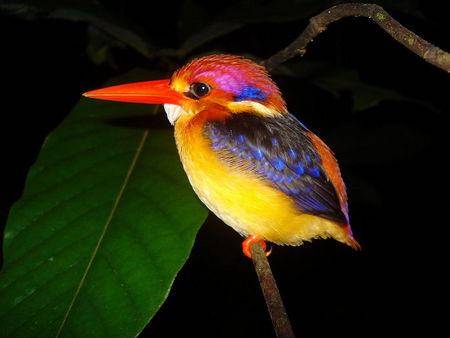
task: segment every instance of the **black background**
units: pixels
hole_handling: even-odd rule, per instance
[[[326,61],[355,70],[364,82],[393,90],[422,102],[404,101],[385,101],[367,110],[351,112],[352,92],[343,92],[337,97],[311,83],[308,79],[274,75],[291,111],[330,145],[338,157],[349,194],[350,214],[354,234],[363,247],[362,252],[356,252],[332,240],[309,242],[300,248],[274,246],[270,261],[295,331],[299,337],[345,336],[350,337],[382,336],[387,337],[440,336],[444,334],[445,297],[447,293],[443,277],[448,267],[447,239],[444,235],[448,226],[446,201],[448,169],[447,124],[443,122],[448,112],[449,78],[447,73],[428,64],[396,42],[372,22],[366,19],[349,18],[334,24],[311,44],[304,59]],[[110,61],[98,66],[86,55],[87,23],[42,17],[28,21],[19,16],[3,13],[0,18],[2,48],[0,62],[3,86],[1,115],[2,161],[0,220],[4,226],[11,204],[20,197],[28,168],[34,162],[44,138],[64,119],[83,92],[100,86],[106,79],[138,66],[166,71],[169,65],[181,65],[185,60],[152,58],[148,60],[129,48],[111,49]],[[168,299],[141,336],[168,337],[180,334],[201,337],[273,337],[274,333],[251,262],[240,253],[241,237],[211,214],[199,233],[190,258],[177,277]],[[213,41],[192,52],[187,57],[216,50],[233,54],[249,53],[264,60],[292,41],[307,24],[306,20],[266,22],[262,19]],[[152,3],[117,1],[99,2],[108,11],[119,14],[141,25],[161,48],[176,48],[180,41],[180,19],[183,3],[161,2],[157,11]],[[449,51],[448,22],[440,2],[420,1],[403,1],[390,11],[389,2],[382,3],[394,17],[422,37]],[[218,4],[205,1],[197,1],[213,22],[222,8],[239,2]]]

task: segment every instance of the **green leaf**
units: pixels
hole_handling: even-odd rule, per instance
[[[124,18],[120,18],[108,12],[104,9],[93,6],[86,8],[59,8],[53,11],[49,16],[51,18],[55,18],[64,19],[72,21],[77,21],[86,22],[94,26],[112,37],[125,44],[147,57],[155,50],[153,43],[149,41],[148,37],[142,29],[132,22]]]
[[[191,51],[207,43],[225,35],[240,29],[247,24],[258,23],[275,23],[286,22],[303,19],[315,14],[328,5],[332,6],[332,2],[328,0],[316,0],[300,1],[296,0],[276,1],[257,1],[259,0],[233,2],[212,19],[205,9],[196,0],[187,0],[183,6],[179,21],[180,31],[180,35],[183,41],[177,55],[182,56],[189,54]]]
[[[330,0],[286,0],[282,1],[274,0],[269,1],[263,0],[241,0],[243,1],[234,2],[220,13],[218,17],[219,20],[242,23],[275,23],[288,22],[308,18],[335,4],[335,2]],[[303,28],[299,27],[299,34]]]
[[[342,93],[349,92],[353,100],[352,110],[356,112],[361,111],[377,106],[380,102],[385,100],[404,101],[420,104],[432,110],[433,106],[425,102],[401,94],[394,90],[363,82],[356,71],[342,67],[336,67],[326,62],[304,61],[290,63],[289,66],[282,68],[283,74],[299,76],[308,79],[317,86],[331,93],[336,97],[340,97]]]
[[[106,62],[110,53],[110,52],[113,47],[124,48],[124,44],[105,33],[101,30],[90,24],[87,30],[88,41],[86,49],[87,54],[93,63],[100,65]]]
[[[410,99],[393,90],[365,83],[360,80],[356,71],[342,68],[337,68],[325,76],[318,78],[314,81],[315,84],[323,89],[330,91],[336,96],[340,96],[341,92],[350,92],[353,99],[353,111],[361,111],[376,106],[383,100],[409,101]]]
[[[156,106],[114,103],[82,99],[63,123],[49,136],[36,162],[29,172],[23,197],[12,207],[4,236],[4,265],[0,277],[0,337],[29,337],[73,336],[82,337],[134,337],[143,329],[164,301],[176,275],[188,257],[198,230],[208,213],[195,196],[186,178],[178,158],[171,129],[152,128],[149,114]],[[147,79],[155,78],[154,74],[146,74]]]
[[[220,21],[216,21],[218,22],[213,22],[205,27],[200,31],[195,33],[190,36],[182,43],[180,51],[179,50],[180,55],[185,55],[197,48],[205,44],[218,38],[241,28],[244,25],[240,24],[231,22]]]
[[[416,126],[395,122],[378,125],[378,123],[373,123],[373,125],[367,125],[356,122],[348,122],[341,125],[336,125],[332,133],[328,134],[327,141],[331,144],[339,145],[340,150],[340,157],[345,158],[348,165],[379,165],[400,163],[413,158],[430,147],[433,141],[433,137],[426,131]],[[393,110],[390,114],[394,115],[397,111]]]
[[[217,21],[209,15],[205,8],[196,0],[188,0],[183,3],[178,21],[178,34],[181,42],[180,49],[176,50],[175,55],[179,57],[185,56],[197,48],[207,43],[236,30],[242,27],[242,24],[226,21]]]
[[[187,0],[182,3],[180,10],[180,14],[178,18],[177,23],[178,33],[180,40],[185,40],[189,36],[197,32],[202,30],[204,26],[211,22],[211,18],[208,14],[205,8],[196,0]]]
[[[143,55],[147,57],[155,50],[154,44],[150,40],[147,34],[140,26],[124,17],[118,15],[107,10],[99,5],[91,4],[78,1],[69,1],[63,2],[55,0],[43,0],[38,2],[30,0],[18,0],[14,1],[10,1],[0,4],[0,11],[10,15],[21,17],[28,20],[32,20],[40,18],[51,18],[62,19],[77,22],[85,22],[111,37],[111,46],[117,46],[117,42],[127,45]],[[112,41],[115,38],[116,42]]]

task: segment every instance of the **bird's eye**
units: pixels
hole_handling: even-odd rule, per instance
[[[199,82],[197,82],[191,84],[189,90],[189,96],[194,99],[200,99],[200,98],[205,96],[206,95],[211,91],[211,87],[207,84]]]

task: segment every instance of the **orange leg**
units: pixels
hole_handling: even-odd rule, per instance
[[[267,246],[264,240],[260,237],[256,235],[254,235],[247,237],[242,243],[243,252],[247,257],[252,258],[251,255],[250,248],[252,244],[260,242],[262,246],[264,251],[266,251],[267,247]],[[270,250],[266,252],[266,256],[269,256],[272,250],[270,248]]]

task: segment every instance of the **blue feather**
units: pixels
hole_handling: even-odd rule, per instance
[[[267,98],[267,93],[257,88],[250,86],[245,86],[238,95],[234,97],[234,101],[238,101],[253,100],[251,99],[258,100],[263,100]]]
[[[274,166],[276,170],[280,171],[284,169],[285,165],[284,161],[280,158],[278,157],[273,164],[273,166]]]
[[[297,157],[297,153],[294,149],[290,148],[289,147],[288,152],[289,156],[293,159],[296,159]]]
[[[316,178],[320,177],[320,169],[317,167],[311,167],[313,168],[308,168],[308,169],[307,173],[311,176]]]

